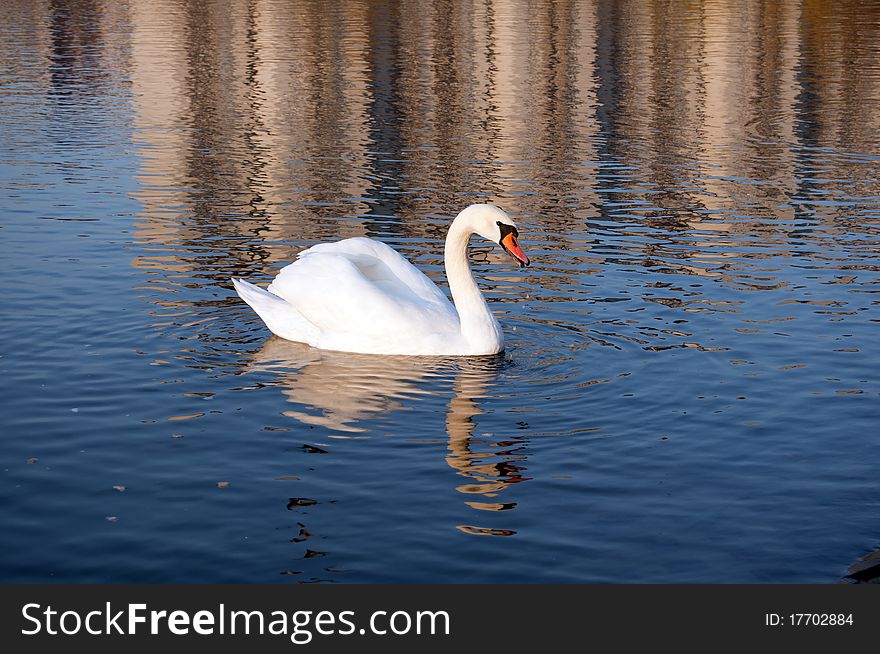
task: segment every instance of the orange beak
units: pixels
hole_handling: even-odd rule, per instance
[[[510,233],[501,239],[500,244],[505,251],[515,260],[517,261],[520,267],[528,266],[530,262],[529,259],[522,250],[518,244],[516,237],[513,233]]]

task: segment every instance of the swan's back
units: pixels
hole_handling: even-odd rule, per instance
[[[267,291],[286,301],[314,328],[317,335],[304,342],[323,349],[392,354],[441,354],[448,350],[452,339],[460,338],[458,315],[454,307],[432,281],[397,252],[383,243],[367,238],[353,238],[333,243],[316,245],[301,253],[298,260],[282,269]]]
[[[401,283],[426,302],[449,307],[454,309],[443,292],[437,287],[435,283],[397,251],[383,242],[365,237],[355,237],[336,242],[317,244],[300,253],[299,260],[317,254],[330,254],[346,258],[356,264],[363,274],[369,278],[373,274],[380,271],[390,273],[397,282]]]

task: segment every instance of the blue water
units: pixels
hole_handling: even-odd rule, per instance
[[[627,3],[337,4],[130,2],[3,3],[0,9],[0,263],[4,284],[0,347],[0,580],[7,582],[836,582],[854,561],[880,546],[878,299],[880,273],[880,11],[854,4]],[[314,350],[273,337],[230,287],[232,275],[264,284],[309,244],[364,234],[391,243],[442,286],[442,243],[450,219],[469,202],[496,202],[515,218],[532,267],[520,270],[498,249],[474,239],[471,256],[476,276],[506,334],[507,350],[497,357],[436,359],[357,356]]]

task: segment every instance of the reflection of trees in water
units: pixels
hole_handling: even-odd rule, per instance
[[[370,422],[423,397],[436,394],[436,385],[452,382],[452,396],[447,406],[445,423],[448,440],[447,464],[466,480],[456,488],[468,497],[467,504],[478,510],[500,511],[513,508],[515,503],[506,503],[497,495],[510,485],[525,481],[521,437],[501,438],[490,434],[476,435],[477,418],[484,412],[479,404],[492,396],[494,386],[505,365],[503,356],[466,358],[402,357],[383,357],[314,350],[306,346],[271,336],[245,367],[245,373],[272,372],[277,386],[292,405],[284,414],[305,424],[320,426],[342,435],[368,434],[372,429]]]
[[[723,211],[744,206],[761,218],[773,218],[794,175],[788,143],[794,134],[796,68],[808,72],[801,95],[826,99],[809,123],[868,138],[876,132],[877,79],[856,72],[875,55],[876,21],[853,22],[858,11],[833,12],[809,2],[803,8],[752,3],[742,12],[722,4],[630,3],[591,6],[580,3],[488,4],[468,8],[444,1],[417,7],[354,2],[343,7],[307,3],[290,10],[265,1],[220,10],[196,3],[162,15],[163,20],[180,22],[181,51],[175,65],[186,71],[178,116],[194,129],[179,144],[191,154],[181,177],[200,191],[187,192],[195,218],[190,243],[218,232],[263,242],[248,252],[229,247],[226,257],[242,257],[240,271],[290,258],[294,251],[282,243],[348,236],[345,229],[418,238],[442,238],[442,227],[432,220],[406,220],[415,213],[453,213],[468,200],[500,199],[517,211],[539,215],[554,240],[565,234],[591,198],[589,187],[608,188],[621,180],[593,183],[596,144],[602,143],[599,157],[640,169],[623,181],[648,183],[656,190],[645,218],[658,228],[687,229],[702,218],[695,210]],[[745,177],[768,183],[745,185],[707,177]],[[856,44],[828,35],[851,28]],[[529,179],[537,193],[519,194],[529,187],[517,179]],[[342,197],[370,199],[344,204]],[[134,66],[150,65],[142,56]]]
[[[874,69],[878,53],[877,41],[869,45],[864,41],[868,33],[878,36],[877,8],[872,8],[873,20],[850,7],[842,11],[821,3],[832,16],[814,18],[812,4],[752,3],[737,12],[725,4],[633,3],[601,6],[598,32],[599,114],[603,130],[611,136],[602,152],[612,163],[635,164],[624,180],[630,187],[644,181],[660,193],[648,197],[650,204],[667,210],[652,214],[657,227],[688,227],[701,219],[693,210],[703,209],[724,214],[738,210],[770,223],[763,228],[771,239],[781,231],[771,224],[778,218],[790,218],[793,210],[785,205],[799,176],[792,152],[804,123],[821,133],[823,124],[844,123],[851,126],[851,102],[857,97],[863,107],[876,107],[879,100],[877,76],[862,73]],[[862,111],[860,150],[866,152],[877,146],[878,111],[869,117]],[[805,94],[824,98],[823,117],[801,120],[799,107]],[[855,40],[864,45],[857,53],[843,33],[858,20]],[[813,32],[831,35],[832,43],[810,44]],[[638,203],[639,195],[619,194],[612,199]],[[833,80],[842,76],[865,83],[834,85]],[[829,144],[836,138],[831,129],[816,138]],[[610,179],[606,189],[622,180]],[[741,228],[753,230],[754,222]]]
[[[125,19],[125,7],[105,7],[104,3],[87,0],[68,2],[53,0],[48,5],[48,66],[50,87],[49,91],[52,96],[76,95],[80,100],[89,98],[95,101],[104,95],[106,87],[119,81],[116,77],[127,68],[124,45],[114,38],[114,32]],[[9,5],[9,9],[31,13],[34,7],[18,6],[14,2]]]
[[[358,223],[341,221],[340,199],[362,196],[367,144],[364,87],[357,64],[365,49],[357,20],[333,10],[321,11],[317,5],[301,16],[272,3],[218,5],[187,3],[183,8],[174,4],[145,8],[136,13],[135,32],[144,37],[135,39],[133,70],[140,119],[144,129],[142,178],[147,188],[137,196],[145,205],[138,237],[151,245],[174,246],[173,254],[204,271],[205,264],[220,277],[268,268],[276,261],[290,259],[295,251],[286,241],[311,241],[364,233]],[[157,53],[168,72],[165,78],[150,75]],[[164,43],[153,33],[158,24],[175,36],[172,44]],[[219,260],[207,263],[203,245],[210,241]],[[151,267],[152,254],[136,259],[136,265]],[[169,90],[167,76],[180,81]],[[164,195],[154,192],[164,186]]]

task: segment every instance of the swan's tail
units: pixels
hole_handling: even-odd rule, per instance
[[[243,280],[233,278],[232,282],[238,295],[255,311],[274,334],[286,339],[314,345],[320,333],[317,327],[308,321],[295,307],[285,300],[270,292]]]

